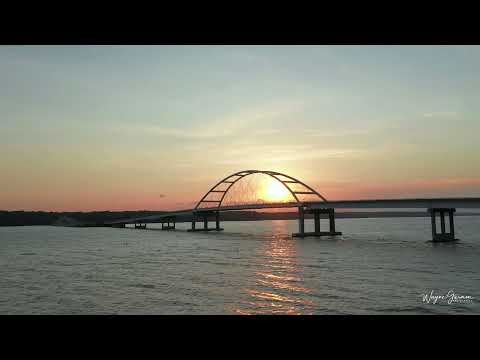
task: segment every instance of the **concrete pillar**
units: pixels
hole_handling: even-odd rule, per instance
[[[208,229],[208,215],[203,215],[203,219],[204,227],[205,230]]]
[[[441,211],[440,212],[441,227],[441,231],[442,235],[446,233],[445,226],[445,213],[443,210]]]
[[[449,212],[449,219],[450,229],[450,233],[453,238],[455,238],[454,222],[453,213],[454,211],[452,210],[450,211]]]
[[[314,212],[314,219],[315,233],[320,233],[320,213],[318,209],[315,209]]]
[[[334,209],[330,209],[329,214],[329,221],[330,233],[332,233],[332,234],[336,232],[335,228],[335,224]]]
[[[454,208],[432,208],[427,210],[431,213],[432,241],[436,242],[455,241],[455,233],[453,213],[457,210]],[[437,234],[436,223],[436,214],[439,213],[440,217],[441,232]],[[449,233],[446,232],[445,219],[445,213],[447,213],[449,217]]]
[[[432,236],[432,239],[435,240],[436,236],[436,226],[435,211],[434,209],[430,209],[431,217]]]
[[[216,225],[216,229],[217,231],[220,230],[220,219],[219,212],[218,210],[215,214]]]
[[[299,215],[298,221],[299,227],[299,234],[302,235],[303,235],[305,231],[304,230],[304,210],[303,206],[299,206],[301,207],[298,207]]]
[[[336,231],[335,227],[335,223],[334,208],[305,209],[302,205],[298,207],[299,215],[298,221],[299,223],[299,232],[292,234],[293,237],[297,237],[318,236],[329,236],[342,235],[342,233]],[[304,226],[305,218],[305,211],[314,213],[314,220],[315,232],[305,232],[305,224]],[[330,231],[326,231],[322,232],[320,228],[320,220],[321,214],[329,214]]]

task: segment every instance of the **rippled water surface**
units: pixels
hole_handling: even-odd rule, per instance
[[[480,313],[480,217],[456,217],[456,230],[461,242],[438,244],[427,242],[431,236],[429,218],[337,219],[337,229],[345,235],[334,238],[291,238],[290,234],[298,229],[295,221],[223,222],[224,232],[194,233],[186,232],[188,224],[177,224],[178,231],[145,230],[102,228],[76,228],[41,226],[0,228],[0,314],[343,314],[409,314]],[[448,291],[474,297],[470,303],[423,303],[422,295],[433,290],[435,295],[445,295]]]

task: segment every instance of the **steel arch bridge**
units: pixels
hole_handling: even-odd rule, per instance
[[[135,224],[135,228],[146,229],[146,223],[162,223],[162,230],[175,230],[175,222],[192,221],[192,227],[189,231],[200,231],[223,230],[220,226],[220,212],[237,210],[297,207],[299,231],[291,235],[295,237],[316,236],[334,236],[343,234],[335,229],[335,209],[341,208],[354,209],[366,208],[370,209],[401,208],[426,208],[430,214],[432,231],[432,242],[456,241],[454,229],[454,220],[453,215],[457,208],[480,208],[480,198],[457,198],[383,199],[339,200],[330,201],[308,185],[295,178],[280,172],[256,170],[244,170],[228,176],[213,186],[201,199],[193,209],[166,211],[158,215],[148,216],[117,220],[104,223],[104,226],[119,227],[125,228],[127,224]],[[263,174],[271,177],[283,185],[296,201],[291,202],[232,205],[222,205],[226,195],[233,185],[245,177],[254,174]],[[305,232],[305,214],[313,214],[315,232]],[[329,231],[320,231],[320,214],[327,214],[329,221]],[[303,201],[299,199],[299,195],[313,195],[316,200],[310,201]],[[440,213],[441,234],[436,231],[436,213]],[[203,220],[203,228],[196,229],[197,216]],[[215,227],[209,227],[208,222],[213,214],[215,218]],[[449,218],[449,232],[446,232],[445,221],[445,213]],[[211,194],[221,194],[215,201],[208,198]],[[299,185],[307,190],[298,192],[294,187]],[[214,203],[214,206],[207,206]]]
[[[279,172],[259,170],[245,170],[229,175],[214,185],[201,199],[196,205],[194,209],[195,210],[203,208],[218,209],[222,209],[222,203],[232,186],[245,177],[254,174],[262,174],[267,175],[274,179],[283,185],[293,197],[295,200],[296,204],[302,204],[298,197],[300,195],[312,195],[317,197],[321,201],[327,202],[328,200],[314,189],[296,178],[290,176]],[[221,194],[220,198],[213,200],[208,198],[214,194]],[[303,191],[299,191],[295,189],[295,185],[301,185],[305,190]],[[214,206],[209,206],[210,204],[214,204]]]

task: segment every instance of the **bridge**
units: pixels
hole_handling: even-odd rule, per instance
[[[113,227],[124,227],[128,224],[134,224],[135,228],[146,228],[146,223],[162,223],[162,230],[175,230],[175,225],[179,218],[189,217],[191,224],[191,231],[222,231],[220,224],[220,213],[226,211],[283,208],[298,208],[298,232],[291,235],[295,237],[318,236],[335,236],[343,234],[336,230],[335,217],[335,208],[352,209],[423,208],[430,213],[432,236],[432,241],[436,242],[455,241],[454,214],[457,208],[480,208],[480,198],[430,198],[408,199],[391,199],[335,200],[328,200],[314,189],[301,181],[288,175],[273,171],[251,170],[244,170],[228,176],[217,183],[200,199],[194,208],[182,210],[170,211],[157,215],[117,220],[104,224]],[[246,177],[255,174],[267,176],[282,186],[286,193],[290,195],[291,200],[274,202],[238,203],[229,204],[224,202],[232,187]],[[314,232],[305,232],[305,214],[313,214]],[[329,231],[320,231],[320,214],[327,214],[329,219]],[[449,231],[446,230],[445,215],[448,215],[449,223]],[[437,214],[439,215],[440,225],[439,233],[437,229]],[[197,229],[196,225],[198,221],[203,222],[203,227]],[[215,227],[209,227],[209,220],[215,221]]]

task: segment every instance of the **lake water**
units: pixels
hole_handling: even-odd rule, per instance
[[[480,217],[455,217],[458,243],[431,243],[430,218],[337,219],[337,229],[345,235],[334,238],[293,238],[289,235],[298,229],[294,221],[223,222],[224,232],[187,233],[188,224],[177,224],[178,231],[144,230],[105,228],[77,228],[42,226],[0,228],[0,314],[449,314],[480,314]],[[435,304],[423,302],[423,293],[445,296],[450,290],[459,296],[470,296],[474,299],[463,303],[440,300]],[[308,220],[307,232],[313,230]],[[322,220],[322,227],[327,228],[326,220]]]

